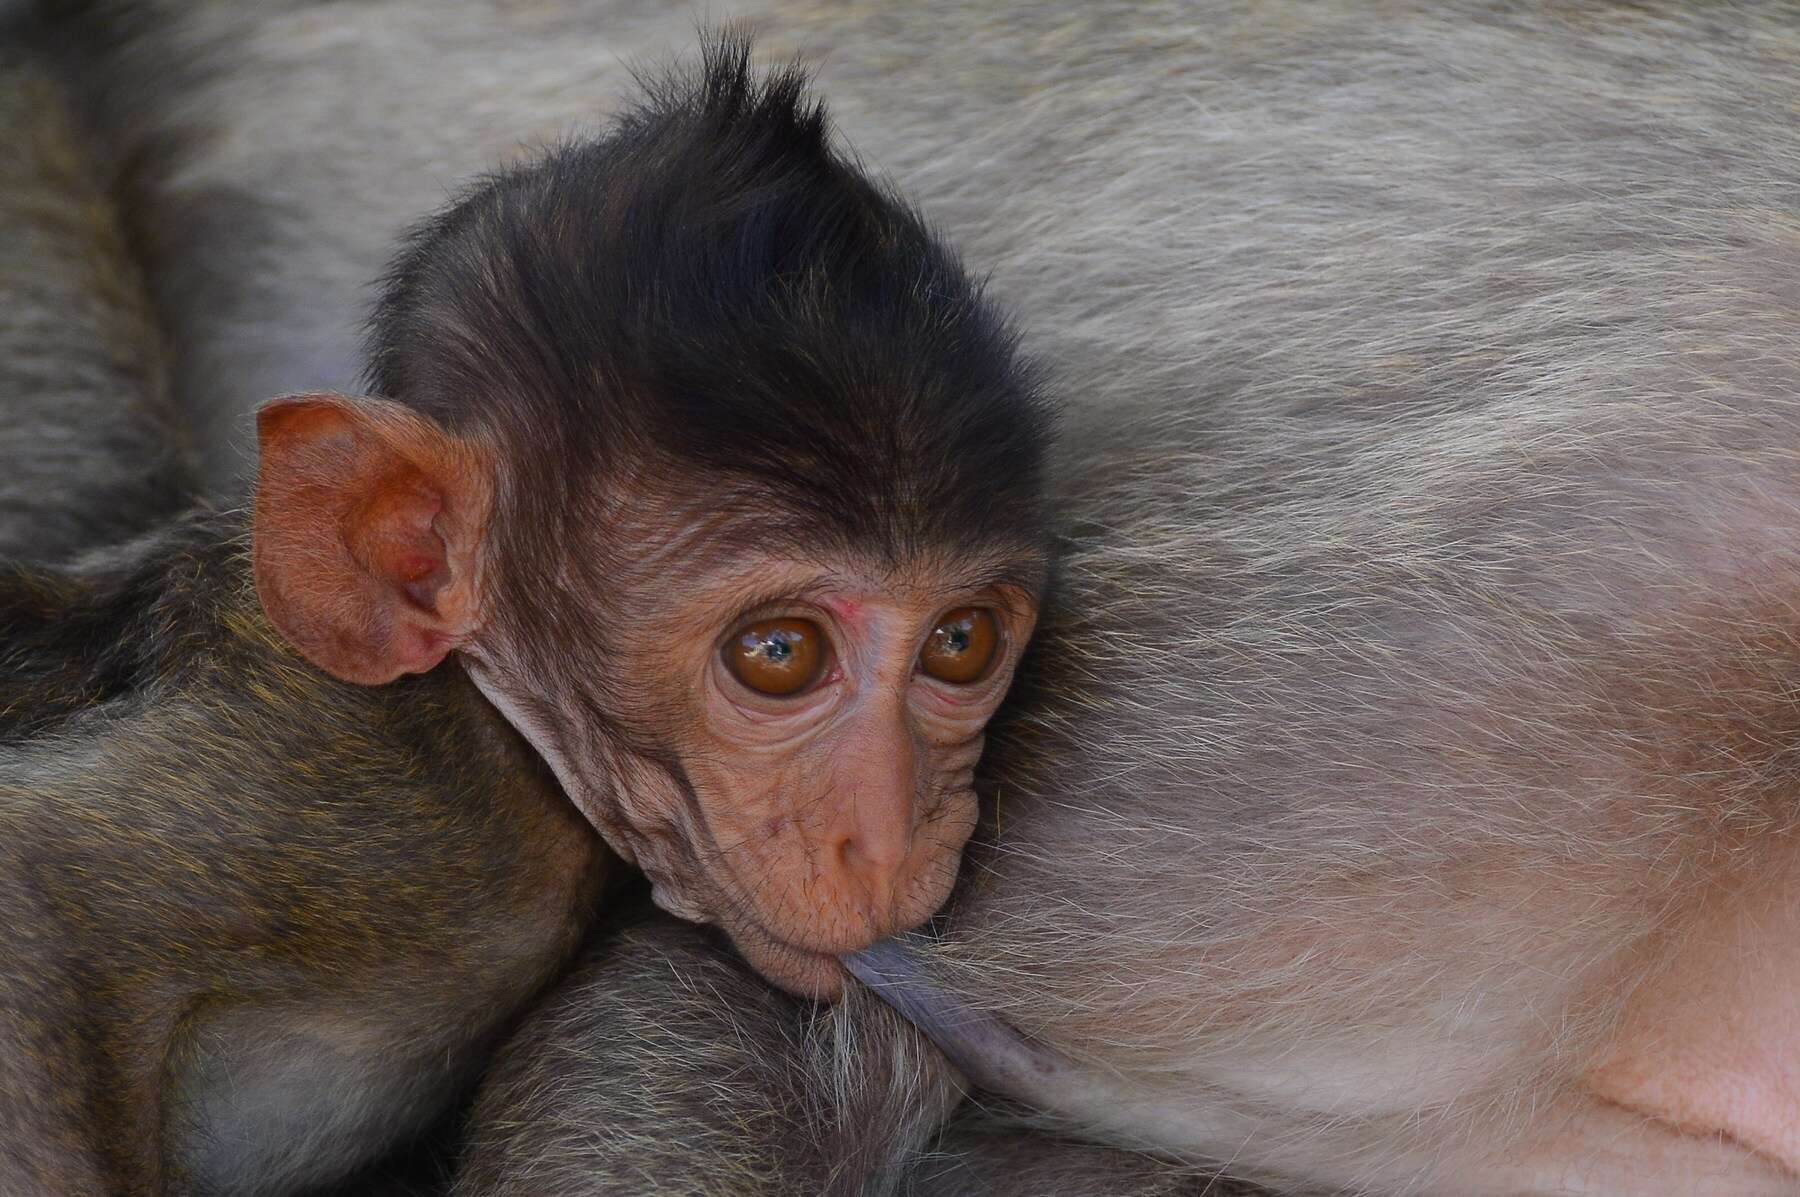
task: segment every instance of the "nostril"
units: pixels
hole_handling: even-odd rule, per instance
[[[837,864],[844,874],[861,885],[878,904],[890,902],[907,854],[896,845],[873,843],[852,834],[839,840],[836,850]]]
[[[861,875],[890,872],[898,863],[893,854],[871,849],[871,845],[857,836],[846,836],[840,842],[838,848],[838,862],[847,871]]]
[[[897,870],[904,864],[911,852],[911,836],[902,834],[868,835],[853,835],[848,836],[844,850],[848,857],[860,861],[865,867],[887,871]]]

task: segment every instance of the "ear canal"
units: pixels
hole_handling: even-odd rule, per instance
[[[480,613],[479,546],[492,506],[490,457],[473,441],[453,436],[425,417],[394,402],[333,395],[305,395],[273,400],[258,411],[260,462],[253,523],[253,569],[258,596],[267,617],[296,650],[321,669],[345,681],[374,685],[433,668],[476,632]]]

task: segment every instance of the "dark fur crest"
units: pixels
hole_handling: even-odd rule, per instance
[[[415,233],[391,270],[369,334],[372,385],[445,421],[465,410],[518,461],[592,462],[592,475],[517,502],[578,502],[621,461],[644,458],[752,500],[769,497],[837,535],[896,554],[923,546],[1037,541],[1040,474],[1050,418],[1008,325],[946,247],[900,199],[872,184],[831,147],[827,117],[796,67],[757,77],[744,37],[710,39],[699,74],[665,77],[602,138],[555,149],[537,163],[491,177]]]

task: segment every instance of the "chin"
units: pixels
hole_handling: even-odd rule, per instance
[[[774,941],[763,935],[740,937],[734,933],[733,941],[747,962],[769,982],[798,997],[830,1002],[842,996],[846,972],[836,956],[795,947]]]
[[[653,882],[652,897],[657,906],[679,918],[698,923],[715,925],[726,934],[740,955],[763,978],[784,991],[805,998],[832,1002],[841,996],[847,974],[834,953],[793,945],[773,935],[754,919],[724,919],[709,915],[701,903],[686,900],[681,889]]]

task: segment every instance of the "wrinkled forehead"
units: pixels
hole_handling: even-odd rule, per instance
[[[996,520],[992,526],[957,528],[947,534],[926,520],[909,520],[897,510],[884,536],[863,536],[832,517],[760,487],[677,474],[656,478],[641,475],[606,486],[565,538],[568,551],[601,570],[610,585],[648,585],[741,592],[768,592],[770,598],[836,590],[916,596],[1003,586],[1034,598],[1043,588],[1048,572],[1048,546],[1044,540],[1015,531],[1024,521]]]

